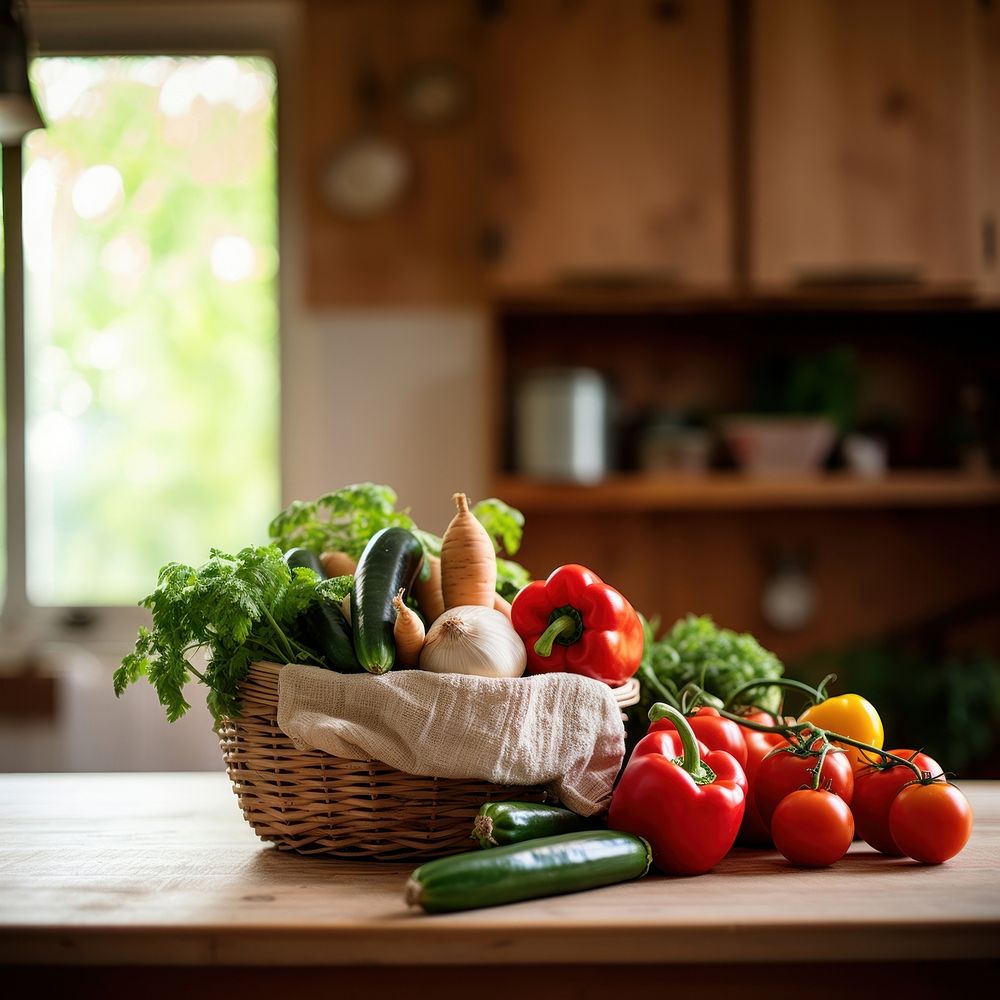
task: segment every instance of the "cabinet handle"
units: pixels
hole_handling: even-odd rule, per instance
[[[676,287],[682,283],[680,272],[674,267],[654,270],[578,269],[562,270],[554,275],[555,282],[564,287],[587,289],[632,289]]]
[[[794,280],[797,286],[804,289],[829,289],[859,287],[912,286],[921,284],[923,280],[919,268],[906,266],[861,266],[857,267],[801,269]]]

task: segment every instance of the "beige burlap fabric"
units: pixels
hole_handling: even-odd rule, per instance
[[[561,672],[514,679],[431,673],[418,670],[394,671],[384,675],[344,675],[310,666],[292,664],[281,669],[277,723],[300,749],[314,748],[348,759],[376,759],[409,774],[483,780],[503,785],[543,785],[567,807],[588,817],[606,810],[624,753],[624,731],[620,712],[610,687],[591,679]]]

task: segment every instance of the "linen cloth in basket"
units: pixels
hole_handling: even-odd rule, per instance
[[[405,773],[451,778],[484,780],[500,785],[541,786],[571,810],[587,817],[605,811],[610,801],[612,787],[624,757],[624,726],[612,689],[593,679],[563,672],[511,679],[407,670],[378,675],[342,674],[310,666],[289,664],[280,673],[277,724],[299,749],[318,749],[338,757],[379,760]]]

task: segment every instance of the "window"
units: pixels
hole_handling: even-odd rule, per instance
[[[48,128],[28,135],[23,146],[25,400],[22,425],[6,429],[8,459],[17,435],[25,435],[25,566],[11,560],[7,590],[37,608],[131,607],[154,586],[158,567],[171,560],[202,562],[212,546],[238,548],[261,537],[280,502],[277,64],[260,43],[275,41],[274,4],[256,4],[241,22],[242,4],[226,4],[199,23],[174,7],[152,4],[125,28],[114,15],[90,25],[85,2],[67,18],[63,9],[37,32],[42,53],[32,64],[32,84]],[[73,55],[57,55],[70,37]]]
[[[201,562],[212,545],[237,548],[258,534],[278,503],[277,400],[276,212],[273,65],[264,59],[219,56],[43,58],[33,62],[33,83],[48,129],[28,135],[24,148],[23,204],[25,261],[27,586],[31,603],[45,605],[132,604],[151,588],[158,567],[172,559]]]

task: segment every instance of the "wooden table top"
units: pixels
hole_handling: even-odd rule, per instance
[[[796,870],[774,852],[735,849],[713,872],[696,878],[647,877],[638,881],[580,893],[455,914],[430,916],[404,906],[403,888],[413,864],[350,862],[285,853],[260,842],[244,820],[224,773],[147,774],[1,775],[0,786],[0,964],[146,965],[355,966],[371,963],[498,966],[510,964],[747,962],[809,960],[1000,960],[1000,782],[963,782],[977,821],[966,851],[942,866],[924,867],[905,859],[888,859],[857,842],[844,860],[827,870]]]

